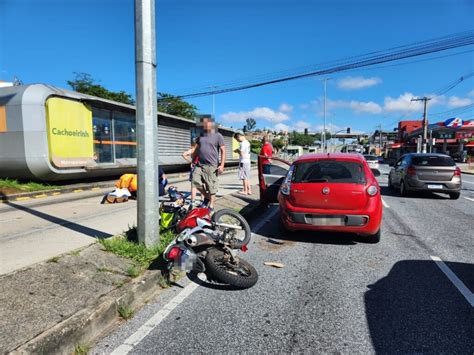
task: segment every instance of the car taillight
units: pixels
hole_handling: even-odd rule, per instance
[[[407,175],[414,176],[416,175],[416,170],[413,166],[409,166],[407,169]]]
[[[461,174],[461,169],[458,167],[457,166],[454,172],[454,176],[459,176],[460,178]]]
[[[377,194],[378,190],[377,186],[373,185],[372,185],[368,187],[367,192],[369,196],[375,196]]]
[[[290,195],[291,187],[291,180],[294,168],[294,165],[292,165],[289,170],[285,179],[283,183],[281,184],[280,191],[283,195],[289,196]]]
[[[291,183],[286,183],[286,182],[281,185],[281,190],[280,188],[281,193],[288,196],[289,194],[290,196],[291,187]]]
[[[169,252],[168,254],[168,258],[169,260],[173,260],[177,259],[181,256],[182,252],[181,248],[177,247],[173,247]]]

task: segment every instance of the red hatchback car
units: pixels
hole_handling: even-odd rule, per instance
[[[355,233],[366,236],[368,242],[377,243],[380,239],[380,229],[382,217],[382,205],[379,185],[372,171],[363,156],[359,154],[335,153],[328,154],[307,154],[300,157],[292,163],[289,169],[285,169],[285,164],[289,164],[282,159],[273,158],[271,166],[259,166],[260,188],[262,200],[267,203],[278,202],[280,206],[281,216],[281,221],[283,228],[292,231],[301,230],[329,231]]]

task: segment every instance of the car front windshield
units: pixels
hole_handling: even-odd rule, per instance
[[[292,182],[299,183],[316,183],[320,182],[337,183],[346,183],[365,184],[365,176],[362,164],[356,162],[338,161],[329,161],[320,161],[304,162],[296,164]]]

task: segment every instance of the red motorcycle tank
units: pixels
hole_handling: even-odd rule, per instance
[[[182,220],[178,222],[177,227],[177,232],[180,233],[184,230],[188,228],[193,228],[197,227],[197,218],[205,219],[210,220],[210,218],[209,209],[205,208],[196,208],[192,210],[182,219]]]

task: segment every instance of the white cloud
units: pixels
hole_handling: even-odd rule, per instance
[[[245,122],[246,119],[250,117],[256,120],[264,120],[269,121],[273,123],[279,123],[288,120],[289,116],[283,112],[273,110],[267,107],[258,107],[250,111],[230,112],[221,115],[222,120],[226,122]]]
[[[327,100],[327,109],[329,110],[337,108],[347,108],[351,109],[354,113],[359,114],[363,113],[378,114],[382,112],[382,107],[378,104],[372,101],[367,102],[352,100],[353,101],[335,100]]]
[[[291,113],[293,110],[293,106],[289,104],[285,103],[282,103],[279,107],[279,111],[285,113]]]
[[[377,77],[365,78],[361,76],[355,77],[351,77],[349,76],[338,80],[337,85],[340,89],[347,90],[355,90],[362,89],[374,86],[379,84],[383,81],[381,79]]]
[[[279,132],[282,131],[289,131],[287,132],[291,131],[291,127],[287,125],[282,123],[279,123],[274,126],[274,130]]]
[[[474,97],[474,90],[472,90],[466,95],[473,97]]]
[[[405,113],[414,112],[419,112],[423,110],[423,101],[410,101],[417,96],[409,92],[406,92],[397,98],[393,98],[389,96],[384,98],[384,110],[388,112],[407,112]],[[426,96],[432,98],[429,102],[429,106],[445,103],[446,99],[444,96],[426,95]]]
[[[474,100],[469,98],[462,98],[455,96],[451,96],[448,101],[448,106],[451,107],[455,107],[453,108],[459,107],[466,106],[474,103]]]

